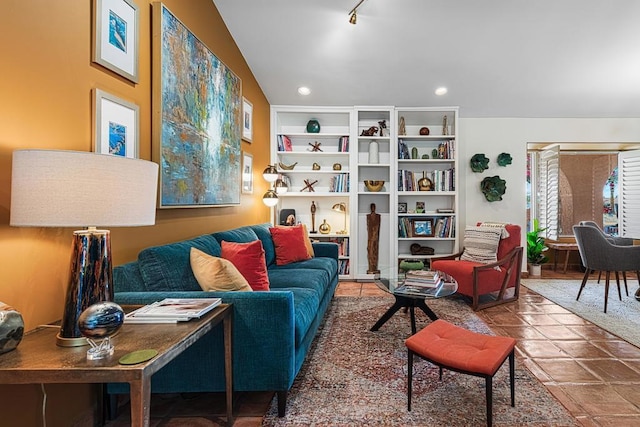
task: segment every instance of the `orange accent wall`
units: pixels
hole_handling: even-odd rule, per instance
[[[151,0],[135,0],[140,12],[139,45],[139,83],[135,84],[91,61],[92,1],[4,0],[0,6],[0,25],[3,35],[0,39],[0,48],[3,58],[0,64],[0,300],[22,312],[27,330],[61,318],[70,260],[72,229],[22,228],[10,227],[11,156],[14,149],[38,148],[92,151],[92,114],[91,91],[95,87],[140,105],[140,158],[151,160],[151,121],[152,113]],[[211,0],[164,0],[164,4],[219,58],[242,79],[243,95],[253,103],[254,125],[253,144],[242,141],[241,149],[253,155],[254,177],[254,195],[242,195],[240,206],[217,208],[177,209],[157,210],[156,226],[112,229],[113,260],[115,265],[134,260],[141,248],[244,225],[270,221],[269,209],[262,204],[261,196],[268,188],[260,173],[269,161],[269,104]],[[0,400],[10,393],[3,385],[0,389]]]

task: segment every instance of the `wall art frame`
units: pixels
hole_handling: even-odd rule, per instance
[[[252,142],[253,136],[253,104],[245,98],[243,96],[243,120],[242,139],[250,143]]]
[[[420,237],[434,237],[433,225],[433,221],[430,219],[421,219],[419,220],[412,220],[412,232],[413,236]]]
[[[92,61],[122,76],[135,83],[139,81],[139,7],[131,0],[93,0],[93,21],[92,44],[93,48]]]
[[[152,3],[152,59],[153,102],[152,157],[160,165],[159,190],[159,208],[190,208],[240,205],[242,179],[242,160],[241,147],[242,125],[242,83],[240,78],[228,67],[162,3]]]
[[[247,153],[243,151],[242,156],[242,194],[253,194],[253,158],[252,154]]]
[[[93,102],[92,116],[93,151],[102,154],[109,154],[132,158],[139,158],[139,106],[134,103],[125,100],[94,87],[92,92]]]

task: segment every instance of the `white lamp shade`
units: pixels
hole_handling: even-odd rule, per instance
[[[158,164],[144,160],[85,152],[54,150],[16,150],[13,154],[10,226],[72,227],[119,226],[138,226],[155,224],[155,211],[157,200]]]

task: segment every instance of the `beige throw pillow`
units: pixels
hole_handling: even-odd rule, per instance
[[[202,251],[195,248],[191,248],[190,255],[190,262],[193,273],[201,288],[205,291],[253,291],[247,281],[237,269],[229,260],[209,255]]]
[[[490,227],[479,227],[467,226],[465,230],[464,239],[464,251],[460,259],[485,264],[491,263],[497,261],[497,252],[500,239],[502,233],[500,228]]]

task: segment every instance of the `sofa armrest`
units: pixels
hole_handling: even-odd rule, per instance
[[[338,248],[338,244],[331,242],[313,242],[312,244],[313,246],[315,257],[324,257],[333,258],[338,260],[339,253]]]
[[[233,336],[234,371],[239,368],[243,373],[236,373],[241,387],[243,382],[251,383],[253,377],[263,378],[265,372],[269,372],[268,378],[264,378],[257,389],[270,390],[282,390],[290,386],[295,376],[295,331],[294,300],[292,291],[238,292],[220,292],[187,291],[183,292],[121,292],[115,294],[115,302],[119,304],[148,304],[166,298],[205,298],[220,297],[224,303],[232,303],[234,311]]]

